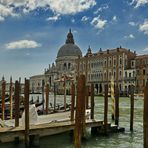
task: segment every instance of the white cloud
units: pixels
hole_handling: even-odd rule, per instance
[[[117,17],[115,16],[113,16],[112,21],[117,22]]]
[[[6,19],[4,17],[0,16],[0,22],[4,21]]]
[[[30,11],[34,10],[39,7],[51,9],[54,13],[59,14],[64,14],[62,15],[69,14],[75,14],[79,12],[81,12],[88,9],[93,6],[96,5],[96,1],[94,0],[0,0],[1,3],[5,5],[10,6],[12,3],[15,7],[19,7],[23,6],[24,8],[24,12]]]
[[[143,34],[148,34],[148,20],[145,20],[144,23],[139,25],[139,30],[143,32],[145,33]]]
[[[97,9],[94,13],[94,14],[98,14],[98,13],[103,11],[104,10],[108,9],[110,7],[106,4],[104,5],[103,5]]]
[[[13,12],[13,8],[9,7],[10,6],[5,6],[1,4],[0,5],[0,14],[1,20],[5,21],[4,20],[4,18],[10,16],[14,16],[12,17],[16,16],[20,16],[19,15]]]
[[[138,25],[134,22],[129,22],[128,24],[132,26],[136,26]]]
[[[134,39],[136,37],[132,34],[127,35],[129,36],[124,36],[125,39]]]
[[[51,2],[47,3],[50,5],[50,9],[54,12],[62,14],[74,14],[80,12],[81,12],[88,9],[93,6],[96,5],[96,1],[94,0],[57,0],[59,1],[52,0],[48,0]]]
[[[42,45],[36,42],[37,41],[27,40],[18,40],[20,41],[11,42],[5,45],[6,48],[10,50],[17,49],[31,48],[36,48],[41,46]]]
[[[50,17],[49,17],[45,20],[50,21],[56,21],[60,19],[59,15],[60,16],[58,13],[57,15]]]
[[[100,16],[96,17],[94,17],[92,21],[91,22],[91,23],[95,28],[100,29],[104,29],[105,26],[107,22],[107,20],[104,20],[100,19]]]
[[[148,51],[148,47],[146,47],[142,50],[144,51]]]
[[[135,8],[137,8],[141,6],[145,6],[143,5],[148,4],[148,0],[132,0],[132,3],[131,1],[130,5],[134,5]]]
[[[85,22],[89,20],[89,17],[85,16],[84,15],[81,19],[81,21]]]

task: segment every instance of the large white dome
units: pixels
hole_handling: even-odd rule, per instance
[[[71,32],[71,30],[70,30],[67,36],[67,38],[66,42],[59,50],[57,56],[57,58],[61,57],[70,56],[78,56],[76,57],[81,56],[82,56],[82,53],[79,47],[74,43],[73,34]]]

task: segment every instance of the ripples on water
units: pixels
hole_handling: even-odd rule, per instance
[[[134,130],[132,134],[129,129],[130,125],[130,98],[120,98],[120,121],[119,123],[120,127],[125,127],[125,131],[126,132],[117,134],[118,133],[112,134],[106,137],[104,136],[91,136],[90,134],[90,130],[87,130],[87,140],[82,142],[82,148],[142,148],[143,146],[143,99],[135,100],[134,121]],[[45,137],[40,139],[40,144],[39,148],[72,148],[73,146],[73,139],[70,137],[68,133],[58,135]],[[103,120],[104,102],[103,97],[95,97],[95,118],[98,119]],[[0,144],[0,148],[24,148],[24,144],[22,143],[21,143],[17,146],[12,143],[8,143],[6,144]],[[110,123],[111,121],[111,100],[109,97],[109,110],[108,119]],[[57,99],[57,103],[63,103],[63,96],[58,96]],[[53,103],[53,96],[51,96],[49,101]],[[70,97],[68,97],[67,100],[68,104],[70,101]]]

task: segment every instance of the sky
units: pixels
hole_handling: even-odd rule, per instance
[[[97,52],[101,48],[103,50],[115,48],[121,46],[125,48],[130,49],[138,54],[148,54],[148,0],[57,0],[0,0],[0,80],[4,74],[6,80],[9,81],[11,75],[14,81],[20,78],[24,79],[34,75],[43,74],[45,68],[48,68],[48,65],[55,62],[58,50],[65,42],[68,31],[71,28],[76,43],[82,51],[83,55],[86,54],[89,44],[91,47],[93,52]]]

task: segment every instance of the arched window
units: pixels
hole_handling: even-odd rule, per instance
[[[71,67],[71,64],[69,62],[68,64],[68,69],[72,68]]]
[[[65,71],[67,68],[67,67],[66,63],[64,63],[63,68]]]

